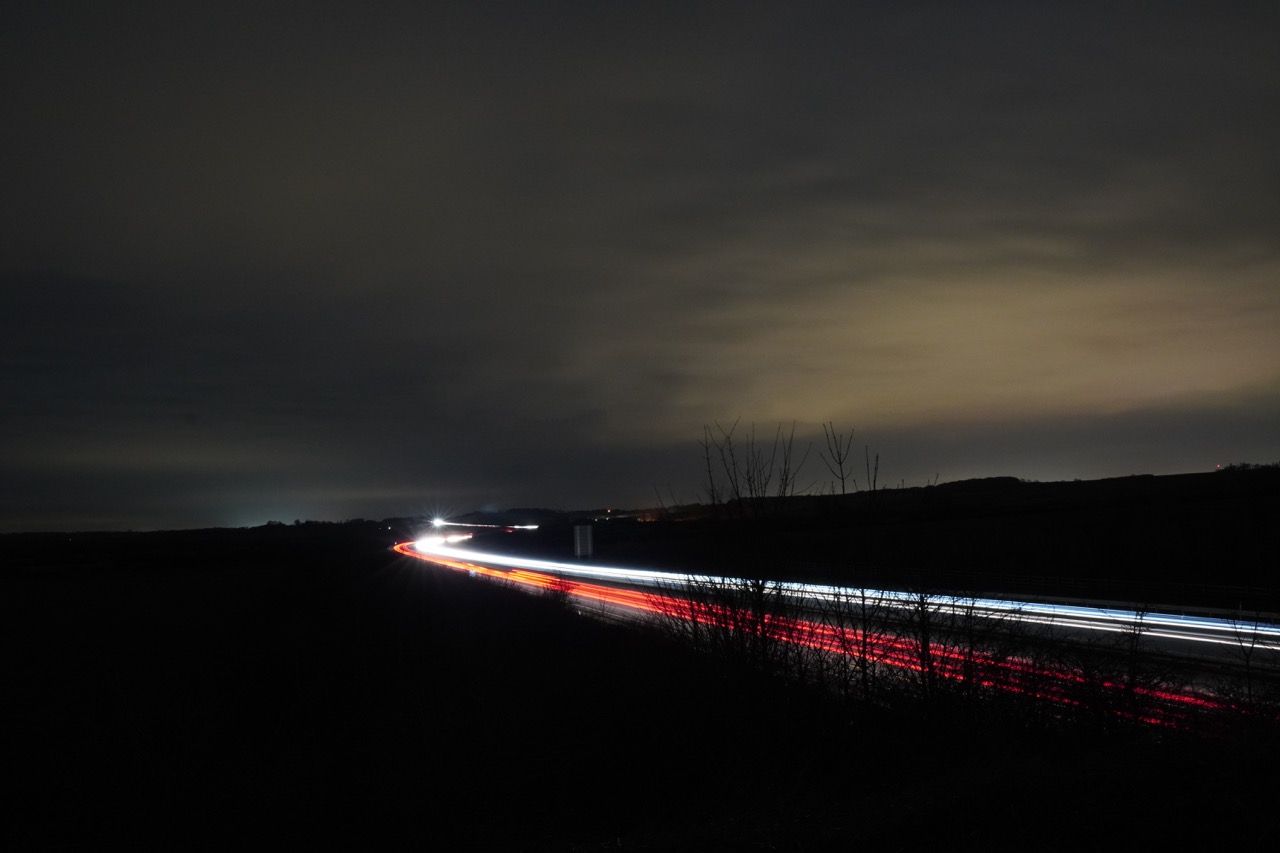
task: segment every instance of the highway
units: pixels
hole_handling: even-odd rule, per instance
[[[1141,611],[1112,605],[955,596],[791,582],[778,582],[558,561],[478,551],[466,546],[467,533],[437,533],[394,546],[395,552],[446,568],[538,590],[555,590],[572,597],[576,603],[622,618],[675,618],[696,624],[762,631],[771,638],[830,653],[862,658],[905,672],[925,670],[939,678],[980,683],[983,687],[1014,693],[1027,693],[1064,705],[1078,705],[1089,688],[1140,695],[1147,707],[1131,713],[1144,722],[1181,727],[1189,714],[1231,709],[1204,679],[1172,689],[1104,679],[1094,684],[1076,667],[1036,663],[1026,657],[999,655],[949,640],[947,635],[969,630],[991,635],[1022,625],[1059,643],[1091,643],[1121,647],[1129,639],[1140,638],[1145,653],[1154,652],[1171,660],[1232,665],[1249,653],[1272,669],[1280,665],[1280,623],[1215,614]],[[922,646],[912,632],[913,621],[924,612],[933,623],[934,638]],[[769,596],[768,614],[751,621],[751,593]],[[877,614],[874,628],[852,617],[871,607]]]

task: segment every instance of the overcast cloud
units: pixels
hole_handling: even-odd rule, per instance
[[[561,507],[651,502],[655,485],[688,501],[698,496],[696,441],[708,420],[853,424],[893,483],[1004,474],[1043,479],[1204,470],[1219,462],[1280,460],[1280,8],[1273,4],[1173,4],[1143,15],[1102,4],[886,4],[860,9],[845,3],[755,12],[681,4],[420,8],[254,4],[199,12],[19,4],[0,14],[0,196],[0,529],[253,524],[270,518],[375,516],[526,503]]]

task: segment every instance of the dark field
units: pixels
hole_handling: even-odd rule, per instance
[[[990,847],[1147,849],[1160,842],[1270,849],[1276,834],[1277,747],[1268,731],[1205,739],[1110,725],[1059,725],[1029,718],[1015,705],[932,702],[868,708],[685,649],[654,633],[590,621],[556,598],[530,596],[398,558],[386,546],[415,533],[370,523],[174,533],[0,536],[6,709],[4,774],[9,850],[126,842],[181,847],[236,843],[580,849],[769,849]]]

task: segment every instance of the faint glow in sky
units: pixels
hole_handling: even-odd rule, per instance
[[[108,16],[18,2],[0,27],[0,72],[17,83],[1,103],[0,312],[0,527],[201,525],[243,517],[371,517],[488,505],[594,506],[651,502],[655,485],[696,497],[695,441],[706,421],[797,422],[802,441],[833,419],[882,451],[893,481],[1005,474],[1044,479],[1209,469],[1215,462],[1280,459],[1280,252],[1275,235],[1280,216],[1280,12],[1272,8],[1088,9],[1075,4],[807,9],[606,8],[583,18],[532,11],[525,27],[480,7],[326,13],[300,26],[295,13],[257,4],[124,11]]]

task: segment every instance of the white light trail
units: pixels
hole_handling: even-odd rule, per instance
[[[431,523],[433,527],[438,528],[447,526],[452,527],[481,528],[490,529],[513,530],[525,530],[532,531],[540,529],[538,524],[496,524],[474,523],[453,522],[440,518],[434,518]]]
[[[806,583],[768,581],[770,591],[798,599],[831,603],[851,603],[865,598],[891,607],[906,608],[924,606],[938,613],[994,619],[1006,619],[1083,630],[1117,633],[1140,630],[1144,636],[1189,642],[1241,646],[1280,652],[1280,625],[1268,622],[1165,612],[1144,612],[1119,608],[1045,602],[946,595],[923,595],[909,592]],[[415,550],[423,554],[488,565],[670,590],[682,585],[732,587],[747,583],[747,579],[708,575],[581,564],[481,552],[452,546],[454,537],[428,536],[414,543]]]

